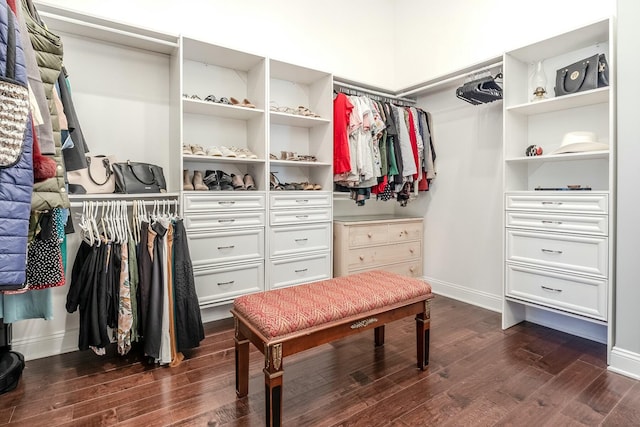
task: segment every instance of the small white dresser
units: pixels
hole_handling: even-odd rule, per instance
[[[370,270],[379,269],[413,277],[422,277],[423,265],[423,219],[416,217],[400,217],[388,215],[379,216],[360,216],[334,217],[334,277],[344,276],[350,274]]]

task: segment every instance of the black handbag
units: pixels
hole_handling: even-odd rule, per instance
[[[144,193],[153,193],[166,192],[166,182],[164,176],[162,167],[153,164],[127,161],[126,163],[114,163],[112,166],[113,172],[115,176],[116,192],[129,194]]]
[[[557,70],[556,75],[555,95],[560,96],[598,88],[608,86],[609,84],[609,67],[606,59],[605,54],[597,54],[583,60]]]

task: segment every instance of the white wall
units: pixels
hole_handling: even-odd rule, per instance
[[[615,10],[615,0],[538,0],[534,1],[490,0],[475,1],[461,0],[435,1],[413,0],[396,0],[396,72],[395,88],[405,88],[441,76],[500,55],[504,52],[557,34],[596,20],[613,15]]]
[[[434,145],[437,156],[436,162],[437,176],[432,182],[430,190],[404,208],[397,208],[396,212],[425,216],[424,254],[424,274],[436,293],[449,296],[497,311],[501,311],[502,301],[502,192],[502,102],[477,106],[473,106],[454,97],[455,87],[447,87],[440,91],[418,99],[417,105],[432,113]]]
[[[617,71],[618,120],[617,211],[617,251],[614,342],[611,363],[615,370],[640,378],[640,343],[638,303],[640,299],[640,265],[639,261],[640,245],[640,225],[639,219],[640,203],[638,184],[640,180],[640,169],[637,164],[640,157],[640,137],[638,133],[638,100],[640,96],[640,88],[637,83],[638,69],[640,65],[640,31],[638,27],[640,20],[640,3],[636,0],[618,0],[618,42]]]
[[[184,35],[216,44],[334,73],[335,75],[382,87],[393,87],[395,65],[392,56],[394,45],[393,32],[394,0],[388,0],[326,0],[322,1],[260,0],[135,0],[47,0],[40,2],[158,31]]]

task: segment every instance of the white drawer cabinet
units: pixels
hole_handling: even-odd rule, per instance
[[[507,269],[507,295],[511,297],[543,304],[576,314],[587,316],[597,319],[606,320],[607,296],[607,281],[602,278],[591,278],[546,270],[543,270],[508,264]]]
[[[601,321],[607,321],[607,305],[610,265],[608,202],[608,194],[595,192],[536,192],[515,192],[506,194],[505,231],[505,297],[511,301],[520,301]]]
[[[325,207],[330,207],[332,202],[332,193],[307,191],[287,191],[274,194],[270,194],[270,209],[302,208]]]
[[[271,289],[296,285],[331,278],[331,252],[327,252],[299,257],[274,259],[270,260],[270,285]]]
[[[248,293],[265,290],[265,220],[266,216],[265,197],[264,192],[212,192],[187,192],[183,193],[184,203],[184,218],[199,299],[201,307],[214,306],[230,303],[235,297]]]
[[[274,210],[270,212],[270,225],[301,224],[305,224],[313,222],[327,222],[331,221],[332,217],[331,209],[327,208],[310,208],[312,209],[296,210]]]
[[[232,302],[234,298],[246,294],[264,290],[264,265],[263,261],[257,261],[248,263],[229,265],[222,267],[194,267],[194,275],[196,291],[199,298],[200,306],[205,307],[226,304]]]
[[[407,218],[388,216],[365,216],[363,217],[353,217],[335,218],[334,223],[334,276],[344,276],[352,273],[377,269],[381,269],[415,277],[422,276],[423,218]]]
[[[283,227],[270,227],[270,257],[298,255],[316,251],[329,251],[331,246],[331,223],[320,223],[318,224],[293,226]]]
[[[606,237],[547,233],[518,230],[507,230],[507,261],[534,264],[539,266],[569,271],[577,273],[606,276],[608,268],[608,250]]]

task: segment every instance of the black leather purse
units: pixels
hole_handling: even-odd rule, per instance
[[[152,164],[128,161],[125,163],[114,163],[112,166],[116,184],[116,192],[129,194],[144,193],[153,193],[166,192],[166,182],[164,176],[162,167]]]
[[[557,70],[556,75],[556,79],[555,92],[556,96],[561,96],[588,90],[591,90],[609,85],[609,67],[606,59],[605,54],[596,54],[596,55]]]

